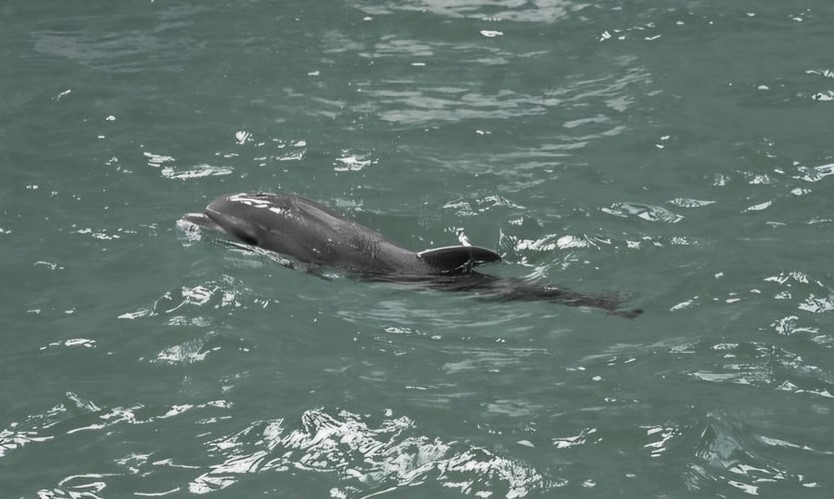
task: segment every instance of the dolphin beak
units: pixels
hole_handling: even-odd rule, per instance
[[[215,222],[204,213],[188,213],[182,216],[181,221],[194,225],[202,229],[214,230],[215,231],[225,232],[222,227]]]

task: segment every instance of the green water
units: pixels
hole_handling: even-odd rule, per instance
[[[834,494],[834,291],[832,199],[834,192],[834,5],[828,0],[797,2],[436,1],[44,2],[8,0],[0,8],[0,254],[2,258],[0,380],[0,496],[49,498],[248,497],[830,497]],[[505,256],[489,273],[540,280],[588,293],[624,293],[646,313],[634,320],[548,303],[493,303],[465,295],[291,271],[268,259],[194,237],[175,223],[218,195],[249,190],[284,190],[305,194],[413,249],[455,244],[462,235]]]

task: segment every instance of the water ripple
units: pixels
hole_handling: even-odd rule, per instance
[[[394,417],[389,409],[381,420],[357,415],[344,410],[332,415],[323,409],[305,410],[299,427],[291,430],[283,419],[256,423],[235,434],[208,442],[207,446],[222,460],[189,483],[189,492],[200,494],[227,488],[245,479],[245,475],[269,472],[289,472],[324,473],[337,476],[341,485],[330,490],[331,497],[365,497],[406,487],[413,487],[430,481],[469,495],[485,497],[495,493],[508,498],[523,497],[532,491],[544,489],[546,482],[540,473],[519,461],[501,456],[487,449],[418,434],[414,421],[404,416]]]
[[[127,29],[123,26],[114,25],[107,29],[96,31],[85,28],[87,24],[106,23],[110,19],[117,20],[120,16],[101,16],[106,20],[78,17],[76,21],[82,21],[77,29],[53,30],[40,30],[32,32],[35,51],[53,56],[63,57],[88,67],[113,74],[142,72],[151,67],[172,71],[180,71],[190,58],[197,54],[205,47],[205,43],[184,34],[183,28],[193,23],[190,18],[204,9],[200,7],[173,7],[159,11],[157,20],[140,12],[130,26],[142,25],[141,29]],[[181,34],[175,37],[163,36],[169,29]]]
[[[691,376],[701,381],[712,383],[745,385],[792,393],[796,395],[819,397],[826,399],[834,399],[834,372],[822,367],[811,364],[800,356],[787,350],[763,344],[719,343],[709,347],[714,355],[723,360],[716,360],[711,368],[705,366],[692,372]]]
[[[193,286],[184,286],[178,289],[168,291],[148,305],[120,314],[118,319],[132,320],[148,317],[162,315],[169,316],[169,325],[180,325],[187,323],[203,327],[209,324],[210,320],[200,315],[191,315],[202,307],[218,309],[223,308],[245,308],[249,307],[266,308],[277,300],[253,296],[252,290],[247,287],[240,281],[228,275],[223,275],[219,279],[215,279]]]
[[[501,20],[532,23],[553,23],[562,19],[572,13],[584,10],[588,5],[565,0],[537,0],[526,2],[520,2],[513,0],[493,0],[486,2],[479,0],[457,0],[452,2],[440,0],[410,0],[405,2],[390,2],[368,6],[360,4],[359,8],[371,15],[383,15],[390,14],[396,11],[427,11],[437,15],[452,18],[471,18],[487,20],[494,22]]]
[[[773,295],[775,300],[794,300],[797,304],[797,309],[806,312],[818,314],[834,310],[834,291],[820,281],[800,271],[789,271],[765,277],[764,281],[778,286]]]
[[[472,216],[487,212],[500,207],[510,208],[516,210],[523,210],[524,207],[503,196],[494,194],[490,194],[482,197],[473,199],[463,197],[448,202],[442,206],[443,209],[452,210],[459,216]]]
[[[777,486],[778,482],[793,482],[807,488],[818,488],[818,483],[807,481],[804,475],[787,471],[781,463],[764,458],[754,451],[755,445],[745,436],[747,432],[744,424],[723,413],[710,413],[699,440],[695,454],[698,459],[695,463],[691,463],[687,472],[686,481],[689,488],[693,490],[709,489],[711,483],[723,483],[750,495],[758,495],[766,490]]]
[[[602,212],[620,217],[635,216],[641,219],[652,222],[677,223],[683,220],[683,216],[672,212],[660,206],[629,202],[614,203],[610,208],[601,208]]]
[[[644,85],[652,81],[645,69],[632,67],[632,60],[622,60],[622,73],[615,72],[601,77],[572,81],[557,88],[543,89],[541,94],[525,94],[506,88],[491,92],[487,92],[473,85],[441,86],[418,88],[410,81],[388,81],[362,85],[361,92],[373,100],[368,104],[378,109],[377,114],[382,120],[410,126],[441,122],[454,122],[477,119],[515,119],[544,115],[552,108],[563,105],[568,109],[584,109],[590,102],[599,101],[606,107],[619,114],[631,108],[633,101],[631,86]],[[573,147],[581,147],[592,138],[616,135],[624,130],[623,124],[610,124],[610,119],[604,116],[596,116],[591,119],[583,115],[581,121],[567,120],[566,128],[591,125],[602,130],[598,133],[572,138]],[[545,150],[563,147],[565,145],[551,142],[540,146]]]

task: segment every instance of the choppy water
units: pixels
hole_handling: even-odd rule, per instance
[[[834,5],[830,1],[754,2],[392,1],[252,2],[10,2],[0,6],[0,169],[3,347],[0,351],[0,485],[3,497],[335,497],[830,497],[834,488],[834,290],[832,218],[834,101]],[[262,189],[302,192],[414,249],[453,244],[462,236],[505,255],[492,273],[547,281],[584,292],[628,292],[645,315],[633,320],[547,303],[489,303],[468,296],[291,271],[266,258],[200,240],[176,228],[176,219],[222,193]]]

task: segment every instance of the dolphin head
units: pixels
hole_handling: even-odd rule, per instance
[[[262,193],[253,194],[247,193],[242,193],[218,198],[211,202],[204,210],[205,215],[215,224],[224,231],[245,243],[256,246],[264,246],[264,239],[270,233],[269,226],[270,219],[276,217],[276,212],[273,203],[274,194]]]

